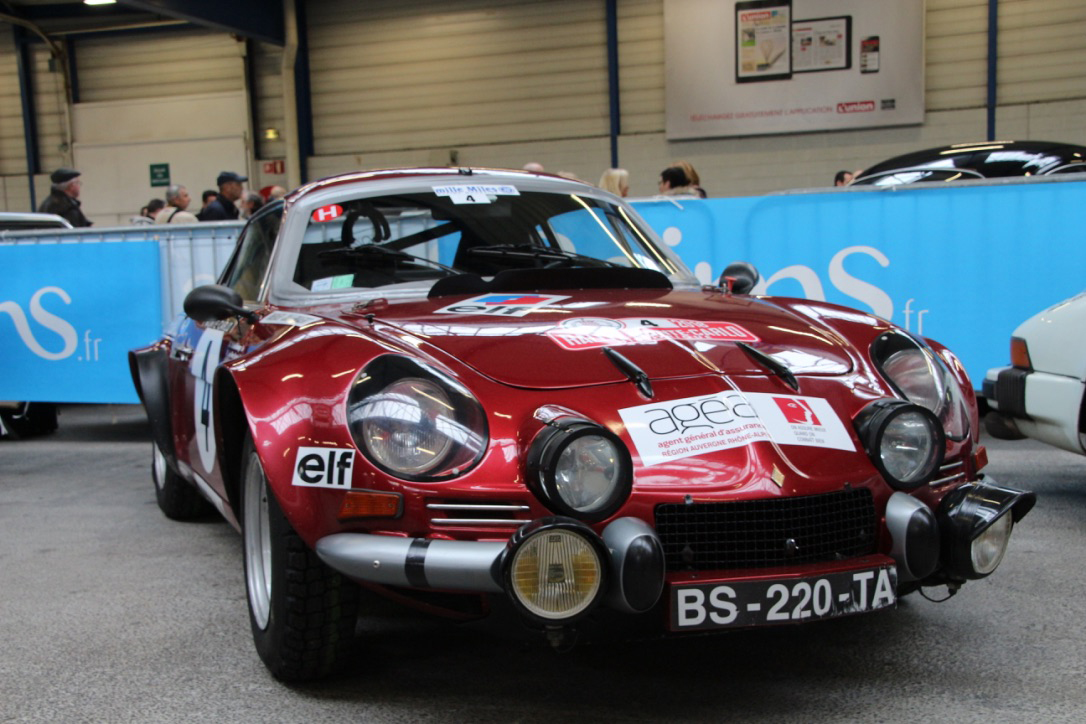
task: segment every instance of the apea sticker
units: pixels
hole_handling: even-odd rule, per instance
[[[552,305],[568,298],[568,296],[521,293],[505,294],[496,293],[478,296],[437,310],[434,313],[451,314],[505,316],[522,317],[535,310]]]
[[[660,402],[624,409],[619,411],[644,465],[649,466],[672,460],[743,446],[762,441],[855,451],[848,432],[828,402],[821,398],[733,391]]]
[[[292,482],[293,486],[347,489],[351,488],[353,466],[355,455],[354,449],[325,448],[321,447],[300,447],[296,457]]]
[[[314,222],[325,222],[332,221],[343,215],[343,208],[337,204],[331,204],[317,209],[313,212],[311,217]]]

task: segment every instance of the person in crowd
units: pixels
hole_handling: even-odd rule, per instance
[[[211,202],[218,198],[218,191],[209,188],[202,193],[202,203],[200,211],[196,214],[198,218]]]
[[[700,176],[690,162],[685,160],[674,161],[671,165],[676,166],[683,169],[691,185],[695,190],[700,198],[707,198],[707,194],[701,186]]]
[[[683,168],[676,166],[670,166],[661,172],[658,185],[659,189],[659,195],[672,198],[701,198],[697,188],[692,185]]]
[[[253,216],[264,204],[264,199],[259,192],[251,191],[245,193],[240,204],[242,217],[247,219]]]
[[[845,170],[840,170],[835,174],[834,181],[834,187],[842,186],[846,186],[853,180],[854,176],[852,172]]]
[[[195,215],[187,211],[191,198],[184,185],[170,185],[166,192],[166,206],[155,217],[155,224],[190,224],[199,221]]]
[[[620,168],[608,168],[601,176],[599,184],[600,188],[615,194],[621,197],[627,197],[629,192],[629,173],[626,169]]]
[[[197,216],[200,221],[218,221],[237,220],[241,214],[236,202],[243,196],[243,184],[249,178],[231,171],[223,171],[217,176],[218,197],[207,205]]]
[[[268,196],[269,202],[283,198],[287,193],[287,189],[283,187],[278,185],[274,185],[270,190]]]
[[[530,162],[523,165],[523,170],[537,173],[545,171],[543,165],[537,162]]]
[[[141,208],[139,214],[130,218],[130,223],[136,225],[150,225],[154,223],[156,215],[165,207],[166,202],[159,198],[152,198],[147,205]]]
[[[75,227],[88,227],[92,224],[83,213],[79,199],[82,183],[80,171],[68,168],[59,168],[51,174],[50,178],[52,185],[50,194],[39,206],[38,211],[42,213],[49,213],[58,215],[64,218]]]

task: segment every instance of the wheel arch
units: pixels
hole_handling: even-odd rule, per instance
[[[177,461],[174,447],[170,407],[170,394],[168,369],[169,347],[166,342],[159,342],[152,346],[128,352],[130,371],[136,391],[144,407],[150,426],[153,440],[163,454],[172,469],[177,472]]]

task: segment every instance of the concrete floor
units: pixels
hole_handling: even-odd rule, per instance
[[[939,606],[912,595],[891,611],[797,628],[770,629],[719,636],[585,646],[563,655],[486,627],[467,627],[406,615],[384,615],[367,621],[355,658],[343,673],[319,684],[288,688],[269,677],[256,655],[249,634],[238,533],[214,518],[192,524],[169,521],[156,508],[150,476],[151,443],[141,408],[134,406],[72,406],[63,408],[58,434],[32,440],[0,442],[0,722],[339,722],[729,721],[734,722],[1080,722],[1086,719],[1086,574],[1086,459],[1026,441],[1010,443],[988,439],[992,475],[1003,484],[1034,489],[1040,502],[1017,530],[1001,569]]]

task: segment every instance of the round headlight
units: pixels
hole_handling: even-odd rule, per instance
[[[485,418],[476,400],[456,383],[410,359],[391,355],[376,359],[360,374],[348,396],[348,423],[356,444],[369,460],[383,470],[399,477],[414,480],[435,480],[460,474],[476,463],[485,449],[486,437]]]
[[[898,351],[891,354],[882,364],[883,373],[893,381],[907,399],[932,411],[938,415],[944,403],[941,395],[942,387],[937,368],[933,359],[918,347]]]
[[[585,613],[600,599],[605,589],[604,553],[602,544],[592,531],[574,521],[559,519],[542,519],[524,527],[511,541],[505,569],[506,589],[516,604],[531,616],[550,622],[568,621]]]
[[[968,433],[968,414],[959,384],[943,360],[931,350],[904,332],[892,331],[880,336],[872,346],[871,352],[873,360],[894,389],[906,399],[931,411],[938,418],[947,436],[954,440],[963,440]]]
[[[534,440],[528,455],[529,480],[548,506],[558,512],[591,522],[602,520],[614,513],[627,499],[632,483],[632,462],[626,447],[616,435],[596,424],[582,420],[567,420],[544,428]]]
[[[857,431],[869,456],[884,478],[895,488],[912,489],[929,481],[942,462],[945,446],[945,438],[941,425],[932,412],[922,407],[899,400],[880,400],[868,405],[856,418]]]
[[[442,460],[452,446],[452,442],[442,429],[442,418],[451,408],[447,395],[436,385],[426,380],[409,378],[391,384],[379,394],[371,398],[362,409],[361,434],[363,443],[376,461],[388,468],[408,474],[417,474],[429,471]]]
[[[996,569],[1000,563],[1006,550],[1013,526],[1013,517],[1009,512],[998,518],[972,542],[970,551],[973,569],[978,576],[986,576]]]

